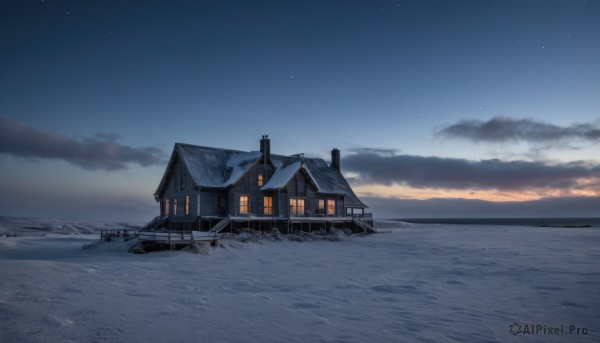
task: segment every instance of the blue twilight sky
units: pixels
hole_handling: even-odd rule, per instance
[[[146,221],[159,211],[152,195],[162,175],[174,142],[256,151],[261,134],[270,134],[274,154],[304,153],[328,159],[333,146],[342,150],[342,170],[377,217],[554,216],[600,216],[600,1],[90,1],[0,1],[0,215]]]

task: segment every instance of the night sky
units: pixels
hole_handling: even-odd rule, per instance
[[[269,134],[273,153],[329,157],[329,151],[336,146],[342,153],[342,171],[377,218],[438,217],[600,217],[600,1],[103,1],[1,0],[0,11],[0,215],[119,221],[126,220],[147,221],[159,213],[153,196],[175,142],[244,150],[258,150],[260,136]]]

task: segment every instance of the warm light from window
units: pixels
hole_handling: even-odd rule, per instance
[[[335,200],[327,200],[327,215],[335,215]]]
[[[189,209],[190,199],[189,195],[186,195],[185,202],[185,214],[188,215],[189,215]]]
[[[248,195],[240,195],[240,209],[239,213],[242,214],[248,214],[249,212],[249,199]]]
[[[258,184],[259,188],[261,186],[263,186],[263,175],[259,173],[258,176]]]
[[[293,216],[303,216],[305,212],[305,208],[304,207],[305,203],[304,199],[300,198],[290,198],[290,215]]]
[[[272,215],[272,197],[268,196],[265,196],[263,206],[264,204],[263,210],[263,214],[266,215]]]

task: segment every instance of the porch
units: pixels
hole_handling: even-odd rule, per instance
[[[198,219],[203,228],[210,232],[226,232],[233,233],[238,231],[243,228],[259,231],[267,231],[276,228],[286,235],[296,231],[311,232],[314,230],[324,230],[326,233],[335,228],[340,229],[349,229],[356,233],[365,232],[374,233],[372,213],[358,213],[351,216],[330,216],[320,215],[288,217],[264,216],[253,214],[223,217],[212,217],[208,218],[204,217]]]

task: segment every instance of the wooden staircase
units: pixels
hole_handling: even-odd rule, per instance
[[[354,224],[363,229],[365,233],[376,233],[377,231],[377,230],[367,223],[358,218],[353,218],[353,220]]]
[[[162,217],[158,216],[144,226],[141,231],[152,231],[157,229],[164,225],[168,222],[168,217]]]
[[[231,216],[228,216],[223,219],[212,228],[208,232],[218,233],[219,232],[229,225],[231,222]]]

